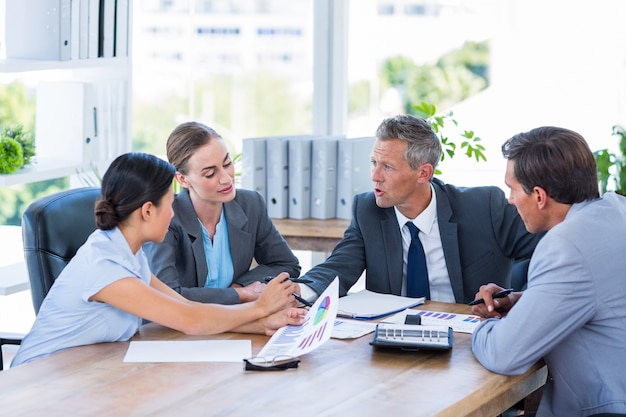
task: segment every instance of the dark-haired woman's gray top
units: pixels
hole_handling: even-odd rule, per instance
[[[188,190],[184,189],[176,197],[173,204],[175,215],[171,222],[167,235],[162,243],[146,243],[143,248],[150,262],[150,267],[156,276],[187,299],[208,303],[235,304],[241,302],[235,290],[231,288],[204,288],[208,271],[200,224],[190,199]],[[264,276],[270,275],[274,276],[281,272],[287,272],[293,277],[299,276],[301,268],[297,259],[268,216],[266,205],[262,197],[255,191],[238,189],[234,200],[223,204],[227,225],[234,271],[233,282],[244,286],[256,281],[262,281]],[[258,265],[250,269],[254,259]]]

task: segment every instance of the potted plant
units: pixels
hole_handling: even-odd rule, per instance
[[[431,126],[440,139],[444,150],[441,160],[445,159],[446,155],[450,158],[454,157],[458,146],[456,142],[448,137],[445,127],[451,124],[458,127],[458,123],[453,117],[453,112],[449,111],[438,115],[436,106],[423,101],[420,104],[414,106],[417,115],[427,121]],[[481,139],[472,131],[465,130],[460,134],[461,138],[460,149],[464,151],[465,155],[469,158],[473,158],[478,162],[481,160],[486,161],[486,157],[484,154],[485,147],[480,143]]]
[[[24,166],[30,163],[32,158],[35,154],[35,144],[32,135],[24,130],[22,125],[4,127],[0,134],[0,174],[10,174],[20,169]]]
[[[607,149],[602,149],[594,152],[594,156],[596,160],[600,193],[603,194],[609,189],[614,190],[617,194],[626,195],[626,162],[625,158],[626,152],[626,131],[621,125],[614,125],[612,128],[612,136],[619,137],[619,151],[615,153],[611,152]],[[611,182],[613,187],[608,187]]]

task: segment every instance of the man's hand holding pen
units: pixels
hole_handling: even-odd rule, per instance
[[[475,299],[470,305],[472,305],[472,314],[485,318],[500,318],[508,312],[521,296],[523,292],[515,292],[511,289],[505,289],[495,284],[491,283],[486,285],[481,286],[479,290],[476,294]]]

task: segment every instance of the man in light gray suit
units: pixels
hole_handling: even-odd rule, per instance
[[[406,223],[411,221],[419,230],[419,238],[425,251],[430,299],[439,301],[465,303],[471,301],[480,286],[491,281],[503,286],[510,286],[512,265],[516,259],[529,259],[540,237],[528,233],[514,207],[508,204],[503,192],[497,187],[463,188],[445,184],[433,178],[434,170],[441,158],[442,148],[439,138],[425,120],[409,115],[400,115],[383,121],[376,132],[377,139],[371,154],[373,191],[355,196],[352,207],[352,220],[343,237],[327,260],[311,269],[304,277],[313,280],[307,287],[301,284],[302,296],[312,298],[321,293],[337,275],[340,281],[340,295],[344,296],[366,270],[366,288],[374,292],[407,295],[407,278],[408,254],[411,236]]]
[[[527,289],[522,293],[513,293],[503,298],[494,299],[491,295],[503,289],[499,285],[491,284],[483,286],[475,297],[485,300],[473,308],[473,312],[487,318],[473,333],[472,345],[475,356],[487,368],[495,372],[513,375],[523,373],[543,357],[550,373],[536,416],[590,416],[602,413],[626,413],[626,297],[626,198],[611,192],[599,197],[595,159],[583,137],[572,130],[553,127],[541,127],[512,137],[501,147],[507,162],[505,181],[511,190],[509,199],[517,208],[529,232],[535,233],[547,231],[530,260]]]

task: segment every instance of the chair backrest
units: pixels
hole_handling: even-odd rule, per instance
[[[96,229],[94,211],[94,205],[100,193],[100,187],[86,187],[59,192],[42,198],[32,202],[23,214],[22,227],[25,260],[28,272],[34,309],[37,314],[41,304],[55,280],[63,269],[92,232]]]
[[[526,289],[527,283],[527,276],[530,259],[524,259],[515,261],[512,268],[511,281],[511,287],[518,291],[522,291]]]

